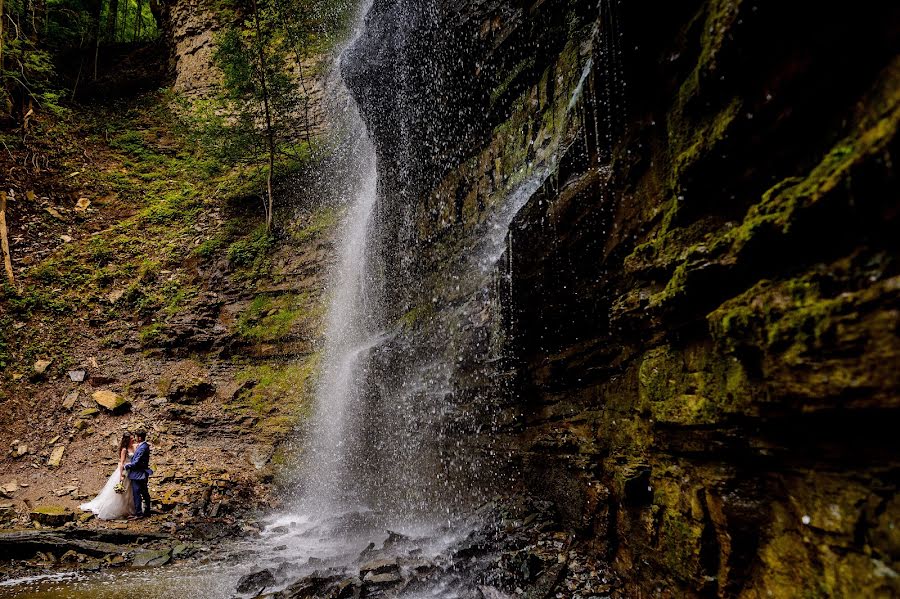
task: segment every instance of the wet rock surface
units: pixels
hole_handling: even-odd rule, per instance
[[[606,565],[599,562],[563,528],[551,503],[521,498],[513,502],[493,502],[485,505],[458,527],[471,531],[435,555],[428,552],[436,538],[408,538],[393,534],[377,548],[371,547],[362,553],[355,565],[324,567],[295,580],[275,573],[277,583],[284,588],[273,596],[282,599],[318,598],[399,597],[429,596],[442,597],[468,597],[488,599],[565,597],[580,598],[621,597],[621,585]]]
[[[885,521],[898,521],[894,431],[899,421],[897,367],[897,174],[900,80],[895,51],[897,12],[864,7],[847,16],[808,2],[541,2],[525,7],[485,1],[416,3],[376,1],[351,82],[386,162],[383,186],[394,191],[384,216],[391,273],[396,336],[379,368],[401,370],[450,346],[455,367],[446,401],[460,413],[459,446],[485,448],[483,467],[508,454],[522,486],[555,502],[569,531],[589,540],[594,555],[613,564],[634,596],[890,596],[900,593],[895,545],[882,532]],[[515,216],[483,290],[446,283],[492,218],[517,201]],[[385,108],[399,105],[422,123],[410,148],[399,144],[406,114]],[[422,166],[403,160],[403,152],[440,153],[439,165]],[[551,42],[542,38],[562,14],[568,27]],[[436,132],[448,145],[417,150]],[[834,37],[851,41],[848,52],[831,50]],[[384,77],[395,77],[396,85],[377,86]],[[411,63],[417,75],[403,80]]]

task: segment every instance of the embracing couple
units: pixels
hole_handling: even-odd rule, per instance
[[[112,474],[101,492],[91,501],[81,505],[80,509],[93,512],[99,519],[110,520],[126,517],[130,520],[149,517],[151,510],[151,501],[148,488],[148,481],[153,472],[149,466],[151,451],[150,445],[146,440],[146,431],[140,430],[133,434],[126,432],[121,440],[118,453],[119,461],[117,468]]]

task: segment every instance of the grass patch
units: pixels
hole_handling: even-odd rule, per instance
[[[257,342],[270,342],[279,340],[289,336],[297,324],[305,320],[317,319],[322,315],[321,307],[310,299],[309,294],[288,294],[274,298],[267,296],[257,296],[248,308],[240,316],[237,323],[237,331],[240,336],[250,341]]]
[[[337,208],[330,206],[322,206],[309,215],[301,229],[292,233],[291,237],[296,243],[300,244],[308,242],[332,231],[336,226],[339,220],[340,212]]]
[[[235,402],[224,407],[229,410],[261,418],[256,426],[267,434],[289,432],[298,421],[309,416],[311,408],[311,399],[313,387],[319,370],[320,354],[311,354],[297,361],[283,365],[264,365],[247,367],[236,376],[237,382],[245,384],[246,388],[237,397]]]

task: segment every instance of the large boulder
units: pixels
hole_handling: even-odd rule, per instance
[[[52,527],[58,527],[73,520],[74,514],[68,509],[62,506],[53,505],[35,507],[30,514],[31,520],[37,522],[42,525]]]

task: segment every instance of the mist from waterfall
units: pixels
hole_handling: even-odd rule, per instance
[[[372,220],[377,197],[377,161],[374,147],[356,106],[342,79],[340,64],[347,52],[340,52],[328,80],[329,111],[333,127],[342,136],[339,172],[332,175],[341,180],[334,187],[336,196],[331,200],[346,211],[336,241],[338,256],[330,276],[329,300],[322,371],[315,392],[315,406],[303,452],[299,494],[295,498],[298,511],[319,514],[337,512],[358,501],[348,469],[354,446],[353,438],[357,431],[369,361],[368,354],[381,340],[373,325],[377,322],[377,295],[370,268],[371,240],[375,230]],[[372,0],[365,0],[358,9],[353,33],[346,47],[350,47],[359,36]]]

